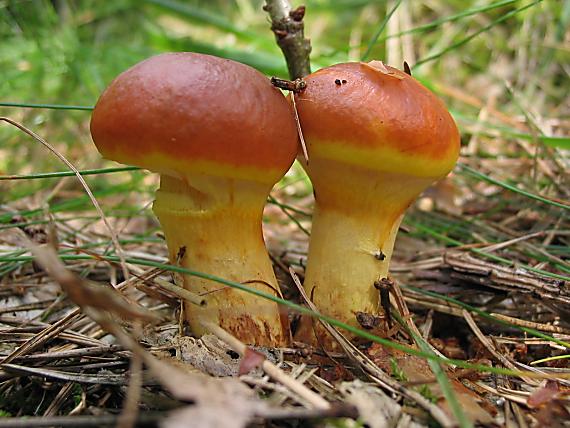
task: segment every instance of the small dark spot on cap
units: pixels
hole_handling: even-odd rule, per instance
[[[345,80],[344,78],[341,82],[342,84],[346,84],[347,82],[346,78]]]
[[[339,79],[335,79],[335,84],[337,85],[341,85],[341,80]]]

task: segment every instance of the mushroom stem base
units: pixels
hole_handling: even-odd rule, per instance
[[[397,232],[403,215],[396,212],[390,216],[370,215],[366,216],[329,209],[320,209],[318,203],[313,216],[313,224],[304,287],[321,313],[355,327],[360,327],[356,317],[357,313],[379,314],[379,292],[374,283],[387,277],[389,265]],[[327,345],[329,340],[317,321],[313,322],[310,317],[304,317],[296,334],[296,340]],[[319,336],[317,342],[314,332]]]

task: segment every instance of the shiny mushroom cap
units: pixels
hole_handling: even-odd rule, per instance
[[[180,179],[189,173],[243,179],[272,184],[279,180],[293,162],[297,149],[296,127],[290,106],[282,94],[274,88],[266,77],[251,67],[234,61],[196,53],[168,53],[152,57],[135,65],[118,76],[102,94],[92,115],[91,131],[94,142],[103,156],[122,163],[135,165]]]
[[[395,173],[425,178],[438,178],[447,174],[453,167],[457,159],[460,143],[459,133],[454,121],[441,100],[409,75],[377,61],[369,63],[358,62],[338,64],[320,70],[306,77],[307,88],[297,96],[296,103],[303,133],[309,153],[309,166],[311,158],[321,158],[390,173]]]

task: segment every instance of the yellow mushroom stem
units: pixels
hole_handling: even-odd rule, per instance
[[[178,263],[183,267],[214,275],[246,285],[255,289],[281,297],[276,278],[264,244],[261,227],[263,207],[271,186],[267,184],[228,178],[199,175],[178,179],[162,174],[153,209],[162,226],[167,243],[171,262]],[[205,298],[206,306],[185,305],[185,315],[193,333],[199,335],[206,334],[202,322],[211,322],[219,325],[246,343],[262,346],[285,346],[289,339],[287,315],[281,313],[277,304],[247,292],[194,276],[184,275],[181,282],[184,288]]]
[[[425,188],[433,182],[433,178],[419,177],[378,171],[325,159],[312,157],[307,168],[316,190],[315,196],[316,200],[304,286],[319,310],[325,314],[355,327],[359,327],[356,316],[359,311],[377,315],[379,311],[379,293],[374,284],[387,276],[395,240],[405,210]],[[329,339],[324,336],[324,331],[308,317],[304,317],[296,335],[296,339],[314,342],[314,326],[321,343],[326,344]]]

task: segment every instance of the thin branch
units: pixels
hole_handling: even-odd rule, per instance
[[[288,68],[290,78],[293,80],[307,75],[311,73],[309,56],[311,49],[310,41],[304,37],[304,25],[303,20],[305,13],[305,6],[300,6],[293,10],[288,0],[266,0],[264,10],[267,11],[271,19],[271,29],[275,35],[277,43],[281,49],[285,57]]]

